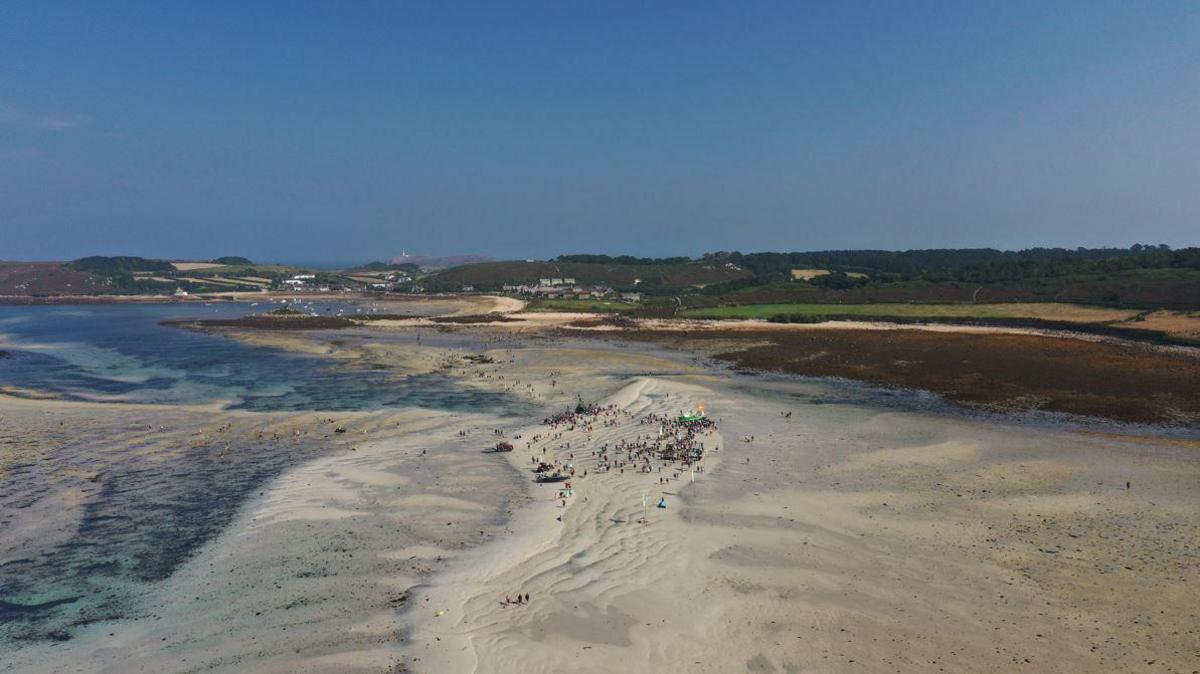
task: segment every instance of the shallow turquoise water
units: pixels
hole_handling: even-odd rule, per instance
[[[45,439],[43,460],[10,462],[0,477],[0,652],[27,642],[71,639],[75,630],[94,621],[129,618],[139,595],[151,584],[166,578],[187,558],[230,523],[240,506],[285,469],[329,451],[318,437],[299,443],[235,440],[232,449],[221,443],[191,447],[168,459],[148,461],[137,445],[115,449],[68,427],[58,437]],[[69,399],[174,404],[217,402],[229,408],[258,412],[371,410],[412,407],[483,412],[501,415],[536,414],[532,405],[506,395],[461,387],[452,378],[430,375],[402,378],[388,371],[355,367],[344,362],[249,345],[217,336],[160,325],[166,319],[234,316],[268,309],[238,305],[167,304],[72,307],[0,307],[0,385],[45,391]],[[39,512],[65,490],[86,493],[85,501],[61,512],[47,508],[44,518],[62,517],[74,529],[64,538],[15,551],[4,533],[23,512]],[[146,425],[130,407],[129,434],[140,433]],[[100,478],[88,484],[82,476],[99,472]],[[399,349],[409,336],[392,337]]]
[[[260,411],[326,410],[331,411],[370,410],[392,407],[429,407],[439,409],[465,409],[480,406],[503,407],[508,398],[489,393],[462,389],[447,377],[425,376],[398,379],[389,372],[333,363],[311,356],[243,344],[222,337],[160,325],[164,319],[235,317],[269,308],[235,304],[91,305],[87,306],[0,307],[0,348],[8,354],[0,360],[0,385],[48,391],[67,399],[168,403],[224,402],[230,408]]]

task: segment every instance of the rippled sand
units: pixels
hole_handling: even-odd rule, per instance
[[[1129,671],[1153,661],[1165,671],[1192,671],[1197,662],[1200,519],[1198,442],[1083,434],[1067,426],[1032,427],[997,419],[837,401],[827,385],[744,381],[689,375],[637,377],[607,400],[636,412],[672,413],[701,401],[722,423],[720,461],[693,484],[687,474],[660,489],[655,475],[596,473],[580,480],[562,525],[549,498],[519,514],[510,539],[476,549],[420,593],[412,613],[414,671],[539,672],[584,671],[1008,671],[1021,666],[1043,671]],[[645,431],[637,425],[568,434],[573,446],[587,447]],[[640,494],[666,495],[673,507],[650,511],[651,524],[639,526]],[[503,596],[514,591],[533,595],[529,606],[505,606]],[[591,459],[576,452],[576,466],[587,468]]]
[[[1190,437],[1161,438],[1112,426],[1036,425],[992,415],[965,416],[920,396],[879,394],[847,385],[734,376],[682,355],[648,347],[541,339],[516,340],[483,329],[471,331],[495,362],[477,366],[452,357],[465,346],[443,345],[436,366],[471,386],[517,393],[549,408],[566,408],[577,399],[611,402],[637,416],[652,411],[671,415],[701,402],[720,423],[719,447],[693,485],[688,473],[660,488],[657,475],[594,473],[578,480],[567,508],[556,507],[555,491],[531,482],[525,445],[509,455],[483,454],[495,428],[529,439],[541,420],[424,412],[351,415],[335,446],[270,481],[221,533],[133,603],[144,612],[137,619],[95,624],[65,644],[38,644],[0,658],[7,668],[34,671],[416,671],[421,672],[708,671],[1191,671],[1200,666],[1200,493],[1200,446]],[[578,468],[591,468],[587,448],[646,430],[630,423],[569,433]],[[413,362],[367,340],[347,356]],[[641,525],[642,493],[669,499]],[[60,403],[9,402],[2,409],[61,410]],[[272,417],[271,422],[317,425],[311,414]],[[529,606],[507,606],[502,599],[515,591],[531,593]],[[225,417],[196,412],[192,423],[221,423]],[[101,406],[75,405],[71,414],[95,415]],[[119,422],[103,414],[110,436],[119,437]],[[162,450],[178,442],[166,437],[145,444]]]

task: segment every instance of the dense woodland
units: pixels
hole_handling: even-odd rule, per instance
[[[129,275],[135,272],[164,272],[173,271],[174,267],[168,260],[152,259],[133,256],[91,256],[78,259],[64,265],[73,270],[111,277]]]

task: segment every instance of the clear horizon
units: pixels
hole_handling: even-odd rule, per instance
[[[1200,243],[1200,18],[1200,5],[1189,3],[821,3],[673,3],[604,5],[392,3],[165,6],[16,1],[0,11],[0,259],[55,260],[118,254],[181,259],[242,255],[257,260],[336,264],[386,259],[401,253],[543,259],[576,251],[656,257],[726,250],[1109,247],[1164,243],[1177,248]]]
[[[366,259],[347,259],[257,258],[245,255],[256,264],[275,264],[305,268],[337,270],[375,262],[390,262],[397,256],[388,256]],[[515,261],[519,260],[552,261],[559,256],[581,254],[603,254],[615,257],[626,255],[636,257],[690,257],[698,260],[704,253],[720,252],[713,250],[689,255],[683,254],[645,255],[628,252],[599,253],[595,251],[577,251],[563,252],[541,257],[518,256],[510,257],[499,257],[470,252],[452,253],[444,255],[427,255],[410,251],[409,255],[416,257],[445,258],[462,257],[486,257],[496,261]],[[1,261],[46,262],[66,262],[88,256],[119,256],[124,255],[154,259],[181,261],[206,261],[220,257],[240,255],[236,253],[210,256],[144,255],[126,252],[109,253],[90,253],[72,258],[36,259],[0,258]],[[899,252],[934,248],[924,247],[917,249],[882,249],[878,248],[838,249],[756,250],[725,251],[747,254],[758,253],[799,253],[841,250],[885,250]],[[1105,248],[1128,249],[1139,244],[1150,246],[1167,245],[1170,249],[1190,248],[1195,246],[1171,246],[1167,244],[1151,244],[1147,242],[1136,242],[1130,245],[1098,246],[1088,248]],[[1021,250],[1014,248],[1001,248],[986,246],[965,246],[958,249],[983,249],[988,248],[1010,252]],[[1022,249],[1046,248],[1063,248],[1073,250],[1078,246],[1027,246]]]

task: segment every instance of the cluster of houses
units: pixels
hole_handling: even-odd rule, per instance
[[[290,278],[283,280],[282,284],[288,288],[296,290],[304,289],[313,284],[316,278],[314,274],[303,273],[295,275]],[[328,291],[328,287],[324,290]]]
[[[202,278],[179,276],[171,272],[136,272],[135,278],[161,282],[175,281],[177,285],[173,295],[180,298],[187,297],[195,290],[194,285],[199,285],[210,292],[214,289],[233,291],[257,290],[261,292],[276,291],[290,291],[300,293],[351,293],[375,291],[390,291],[423,292],[423,288],[411,285],[413,279],[407,272],[397,270],[384,273],[366,273],[360,274],[336,272],[326,273],[300,272],[284,278],[206,276]]]
[[[353,289],[342,287],[332,287],[328,284],[324,283],[318,285],[316,281],[316,275],[309,273],[300,273],[282,281],[283,289],[287,290],[321,292],[329,292],[336,291],[347,292]]]
[[[325,283],[318,284],[316,274],[308,273],[299,273],[281,281],[284,290],[327,292],[338,291],[342,292],[375,291],[392,291],[402,284],[413,281],[410,275],[402,271],[393,271],[386,274],[363,276],[348,275],[358,284],[346,285],[335,278],[333,284]]]
[[[382,291],[389,291],[394,290],[401,284],[410,282],[412,279],[407,273],[400,271],[395,271],[380,277],[375,281],[368,283],[367,288],[371,290]]]
[[[618,295],[612,288],[600,285],[585,285],[576,283],[576,279],[568,277],[561,278],[541,278],[534,284],[507,284],[502,286],[503,291],[523,295],[547,299],[589,299],[612,298]],[[628,301],[638,301],[642,298],[640,293],[619,293],[620,299]],[[464,287],[465,292],[469,287]]]
[[[547,298],[602,297],[612,290],[604,287],[591,287],[577,286],[574,278],[566,277],[564,278],[541,278],[536,283],[511,285],[507,284],[502,287],[503,291],[524,295]]]

